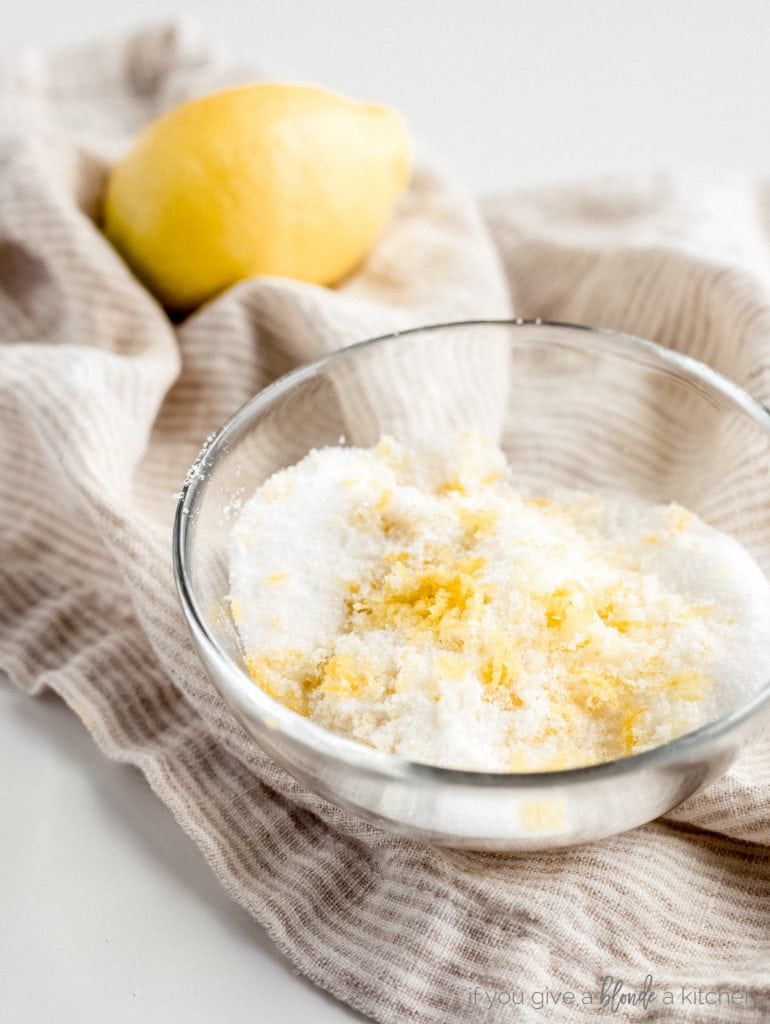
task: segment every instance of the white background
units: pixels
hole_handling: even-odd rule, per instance
[[[693,166],[770,173],[770,4],[763,0],[531,0],[524,2],[408,0],[197,0],[184,6],[238,60],[286,77],[317,81],[363,99],[389,101],[401,110],[415,134],[446,157],[477,193],[614,171],[627,173],[664,166]],[[0,682],[0,1018],[10,1024],[167,1024],[341,1022],[354,1016],[294,975],[255,923],[227,897],[195,849],[135,772],[102,759],[78,721],[53,698],[27,701]],[[0,44],[8,57],[31,45],[61,46],[177,16],[182,9],[148,0],[73,0],[53,6],[49,0],[24,0],[4,6]]]
[[[765,0],[269,0],[192,0],[182,6],[147,0],[5,0],[0,21],[0,45],[8,54],[30,44],[63,45],[169,18],[184,10],[238,60],[280,75],[314,81],[346,91],[357,98],[392,102],[405,116],[414,132],[444,154],[475,190],[491,191],[605,171],[644,169],[664,165],[736,166],[761,173],[770,167],[770,4]]]

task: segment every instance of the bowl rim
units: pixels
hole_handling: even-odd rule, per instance
[[[444,767],[412,760],[369,747],[335,733],[294,712],[266,694],[227,653],[209,629],[194,596],[187,571],[191,521],[208,483],[205,469],[226,451],[229,440],[243,425],[281,399],[285,394],[336,361],[354,358],[361,351],[381,344],[446,329],[474,327],[539,327],[581,332],[612,347],[612,354],[629,355],[637,351],[649,355],[719,392],[770,434],[770,410],[729,377],[697,359],[653,341],[622,331],[542,318],[459,319],[396,330],[345,346],[290,370],[249,398],[207,439],[186,475],[176,506],[172,535],[172,565],[179,600],[194,643],[204,648],[208,659],[216,663],[220,675],[211,681],[229,705],[247,706],[265,725],[318,755],[340,763],[358,772],[396,780],[432,780],[450,785],[535,788],[588,782],[649,767],[662,767],[697,754],[703,746],[724,736],[754,716],[770,699],[770,680],[728,714],[659,746],[620,758],[573,768],[532,772],[492,772]],[[222,678],[237,696],[223,692]],[[531,340],[533,344],[555,343],[556,339]]]

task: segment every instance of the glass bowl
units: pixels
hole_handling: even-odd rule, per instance
[[[535,487],[563,486],[628,492],[657,503],[679,502],[744,543],[767,576],[770,571],[770,515],[767,511],[770,458],[770,414],[733,382],[693,359],[636,337],[566,324],[519,320],[452,323],[415,329],[353,345],[285,375],[239,409],[205,447],[189,474],[178,505],[173,538],[174,567],[180,599],[197,651],[216,688],[255,742],[305,785],[337,805],[396,833],[425,841],[480,850],[539,850],[593,841],[646,823],[674,807],[724,771],[763,723],[770,703],[770,682],[718,720],[663,746],[610,762],[569,770],[521,774],[460,771],[416,763],[363,746],[326,730],[271,699],[248,676],[228,602],[228,538],[237,504],[274,472],[296,462],[312,448],[341,443],[370,446],[385,432],[408,444],[448,430],[481,429],[500,443],[517,475]],[[313,601],[313,579],[307,579],[307,601]]]

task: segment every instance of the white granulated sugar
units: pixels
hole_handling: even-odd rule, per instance
[[[770,651],[770,585],[747,551],[736,540],[709,527],[679,505],[654,506],[631,497],[560,490],[538,495],[518,491],[502,452],[476,435],[459,435],[440,447],[408,449],[385,437],[373,450],[334,447],[311,452],[295,466],[275,474],[244,505],[232,531],[230,555],[231,606],[252,678],[271,696],[323,726],[358,742],[420,762],[474,770],[503,771],[550,770],[609,760],[664,743],[711,720],[766,682]]]

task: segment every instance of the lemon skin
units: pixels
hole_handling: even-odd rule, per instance
[[[411,146],[407,131],[399,115],[388,106],[363,104],[318,87],[286,83],[263,83],[225,91],[179,106],[147,127],[110,175],[104,205],[104,232],[141,280],[168,307],[188,311],[237,282],[258,275],[275,275],[328,286],[345,276],[370,251],[410,176]]]

